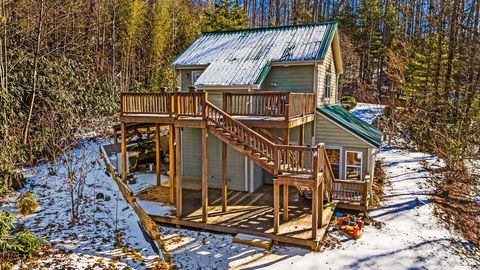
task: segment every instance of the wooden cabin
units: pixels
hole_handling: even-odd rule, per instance
[[[367,211],[373,176],[375,155],[380,145],[381,133],[337,104],[339,99],[338,82],[343,72],[337,22],[315,24],[204,33],[171,64],[178,75],[179,90],[154,93],[123,93],[121,103],[121,141],[122,162],[121,175],[126,181],[128,172],[126,133],[129,125],[152,125],[159,135],[160,126],[168,126],[170,130],[170,175],[169,186],[165,191],[165,202],[176,206],[176,216],[154,216],[155,221],[232,233],[243,233],[269,237],[276,241],[308,246],[316,249],[325,232],[335,207]],[[157,168],[160,168],[159,139],[157,139]]]

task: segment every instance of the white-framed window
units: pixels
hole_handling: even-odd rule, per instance
[[[325,80],[324,97],[326,98],[330,98],[331,94],[331,79],[332,75],[329,73],[328,72],[325,76]]]
[[[341,179],[341,169],[342,151],[342,147],[340,146],[326,146],[326,150],[329,161],[334,175],[335,179]]]
[[[195,83],[201,75],[202,73],[202,71],[192,71],[191,76],[192,81],[191,85],[195,85]]]
[[[363,152],[357,151],[346,151],[345,160],[345,179],[350,180],[362,180],[362,174],[363,156]]]

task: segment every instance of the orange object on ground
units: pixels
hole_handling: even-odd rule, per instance
[[[349,225],[343,225],[343,224],[345,220],[344,216],[339,218],[336,218],[336,224],[338,224],[340,230],[344,231],[346,233],[354,239],[356,240],[360,238],[362,236],[363,228],[363,223],[361,220],[357,221],[357,225],[353,226]]]

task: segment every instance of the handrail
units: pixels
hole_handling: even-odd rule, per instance
[[[152,114],[170,114],[172,113],[170,93],[136,93],[128,92],[121,94],[121,111],[122,115],[131,113]]]
[[[248,127],[211,103],[207,101],[205,101],[206,107],[207,120],[225,128],[229,133],[235,136],[241,140],[243,144],[253,150],[259,152],[269,159],[273,161],[275,160],[276,146],[275,144],[258,133]]]
[[[225,105],[225,110],[228,114],[236,116],[260,116],[283,117],[288,120],[294,117],[303,116],[309,114],[313,114],[315,111],[315,93],[309,93],[274,92],[266,91],[268,92],[239,93],[225,92],[223,95],[223,101]]]

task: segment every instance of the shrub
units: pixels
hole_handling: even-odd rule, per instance
[[[10,269],[15,261],[21,259],[31,258],[43,249],[46,243],[45,243],[44,239],[36,237],[28,231],[16,231],[14,224],[16,218],[12,213],[6,210],[0,210],[0,269]]]
[[[355,97],[351,96],[342,96],[340,100],[341,106],[347,110],[352,110],[357,105],[357,101],[356,101]]]
[[[30,192],[25,192],[21,197],[17,203],[17,208],[19,209],[20,213],[24,215],[28,215],[32,213],[37,210],[38,206],[38,202],[36,199],[35,195]]]

